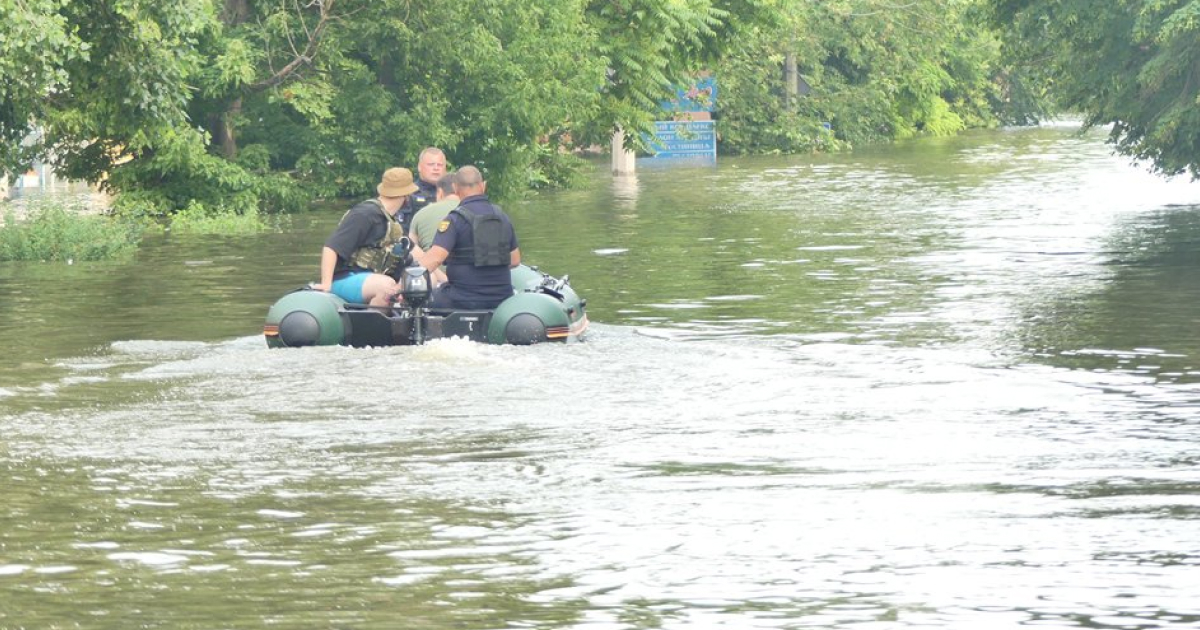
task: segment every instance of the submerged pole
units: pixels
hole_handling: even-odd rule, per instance
[[[612,159],[612,171],[614,175],[630,175],[635,173],[635,165],[636,161],[634,152],[626,149],[624,145],[625,134],[622,129],[618,128],[613,133],[611,149]]]

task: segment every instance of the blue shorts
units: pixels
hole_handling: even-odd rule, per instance
[[[350,303],[364,303],[362,288],[366,280],[373,272],[365,271],[349,273],[341,278],[333,281],[331,288],[331,292]]]

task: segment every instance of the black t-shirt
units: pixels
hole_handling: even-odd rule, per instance
[[[329,236],[324,245],[335,251],[338,255],[334,276],[339,277],[351,271],[360,271],[364,269],[350,264],[350,260],[358,249],[364,246],[378,243],[387,235],[388,223],[393,220],[382,211],[378,202],[371,200],[356,204],[343,218],[333,233]]]
[[[493,308],[513,293],[510,269],[507,260],[503,265],[480,267],[473,266],[473,258],[466,253],[474,242],[471,222],[453,211],[435,234],[433,245],[443,247],[450,252],[446,266],[448,282],[444,290],[453,305],[471,308]],[[495,214],[496,208],[485,195],[475,195],[463,199],[460,204],[461,211],[470,213]],[[510,236],[512,251],[519,247],[515,231],[510,221],[506,221]]]

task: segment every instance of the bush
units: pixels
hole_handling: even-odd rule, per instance
[[[145,227],[134,221],[115,219],[109,216],[81,214],[82,206],[67,207],[59,203],[41,202],[33,204],[24,219],[18,219],[15,210],[11,208],[5,213],[4,223],[0,230],[0,261],[87,261],[108,260],[129,257],[136,250]]]
[[[241,234],[264,231],[272,227],[264,218],[273,214],[302,209],[309,204],[309,192],[287,174],[267,172],[269,155],[262,145],[247,145],[236,163],[208,153],[201,133],[162,133],[160,150],[143,158],[119,165],[110,173],[109,185],[118,192],[112,211],[119,216],[156,221],[179,232],[217,234]]]
[[[252,234],[264,231],[267,227],[257,211],[251,207],[239,213],[226,206],[215,208],[193,201],[185,208],[174,214],[170,220],[170,229],[175,234]]]

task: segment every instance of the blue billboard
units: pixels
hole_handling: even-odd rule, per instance
[[[674,97],[659,104],[671,120],[656,121],[654,135],[645,139],[650,153],[656,158],[699,158],[715,161],[717,152],[715,124],[712,120],[717,98],[717,84],[714,76],[706,72],[697,76],[689,83],[676,87]]]
[[[716,159],[717,151],[715,125],[714,121],[655,121],[655,136],[646,139],[650,150],[656,158],[699,158]]]

